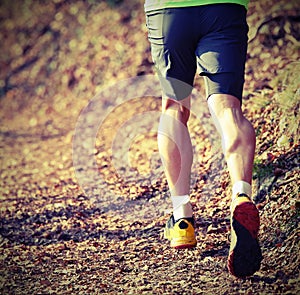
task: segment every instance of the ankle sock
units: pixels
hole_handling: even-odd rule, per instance
[[[173,206],[173,214],[175,221],[179,220],[181,218],[188,218],[193,216],[193,212],[191,203],[190,202],[190,196],[188,195],[184,195],[182,196],[171,196],[171,198]]]
[[[232,189],[232,198],[234,199],[237,195],[238,194],[246,194],[251,200],[252,196],[252,189],[251,185],[247,182],[243,181],[239,181],[235,183],[234,182]]]

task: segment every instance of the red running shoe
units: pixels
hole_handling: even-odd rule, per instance
[[[248,201],[239,203],[234,207],[231,216],[231,240],[229,254],[227,262],[227,266],[230,273],[235,276],[240,278],[250,276],[259,270],[262,258],[261,250],[258,241],[258,233],[260,224],[259,213],[255,205],[246,194],[241,194],[236,197],[248,197]]]

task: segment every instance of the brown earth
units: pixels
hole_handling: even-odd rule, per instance
[[[0,225],[0,294],[300,294],[299,271],[299,137],[284,139],[280,125],[288,118],[299,118],[299,105],[288,116],[275,98],[289,88],[288,78],[299,71],[299,6],[296,1],[251,1],[248,14],[250,42],[246,72],[244,111],[257,130],[257,152],[254,175],[255,201],[260,211],[261,220],[260,241],[264,257],[260,271],[248,279],[237,279],[229,275],[226,266],[228,248],[230,185],[218,138],[211,123],[205,101],[202,81],[197,77],[194,95],[190,128],[195,154],[193,169],[191,194],[195,211],[198,245],[194,250],[173,251],[162,237],[163,228],[170,209],[168,190],[157,151],[156,130],[160,106],[159,87],[153,73],[142,2],[135,0],[114,5],[114,1],[1,1],[0,8],[1,40],[0,69],[0,138],[1,176],[0,197],[1,206]],[[289,90],[299,97],[299,85]],[[289,73],[285,79],[280,79],[284,73]]]

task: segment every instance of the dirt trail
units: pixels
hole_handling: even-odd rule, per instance
[[[0,5],[1,41],[5,45],[0,56],[0,123],[0,209],[0,294],[9,294],[299,294],[299,143],[291,142],[283,147],[277,144],[280,134],[279,130],[278,105],[273,98],[285,85],[275,78],[299,60],[299,10],[296,1],[253,1],[249,7],[250,40],[246,74],[244,110],[257,130],[257,155],[254,187],[261,218],[260,240],[264,257],[260,271],[250,278],[240,280],[229,275],[226,266],[228,248],[230,185],[219,143],[205,103],[202,81],[197,78],[193,98],[192,116],[189,124],[195,155],[193,169],[191,194],[196,218],[198,245],[194,250],[173,251],[162,237],[163,228],[170,208],[168,191],[156,145],[156,130],[160,107],[158,82],[154,77],[146,31],[142,1],[126,1],[114,7],[103,1],[71,2],[57,0],[46,4],[34,1],[4,1]]]

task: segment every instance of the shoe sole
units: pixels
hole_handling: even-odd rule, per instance
[[[227,264],[228,269],[231,274],[237,277],[245,277],[253,275],[257,271],[259,270],[262,258],[262,254],[257,238],[259,227],[259,214],[257,209],[255,205],[251,202],[248,202],[237,205],[233,213],[231,229],[232,227],[232,234],[231,238],[233,239],[233,235],[236,235],[235,244],[232,251],[230,251]]]
[[[171,248],[178,249],[190,249],[195,247],[197,243],[195,237],[191,237],[189,238],[185,237],[179,238],[171,238],[170,235],[169,231],[165,229],[164,233],[164,237],[170,241],[170,244]]]
[[[191,240],[183,239],[178,240],[176,239],[172,239],[170,245],[172,248],[177,249],[190,249],[195,247],[196,245],[197,244],[195,239],[189,239]]]

